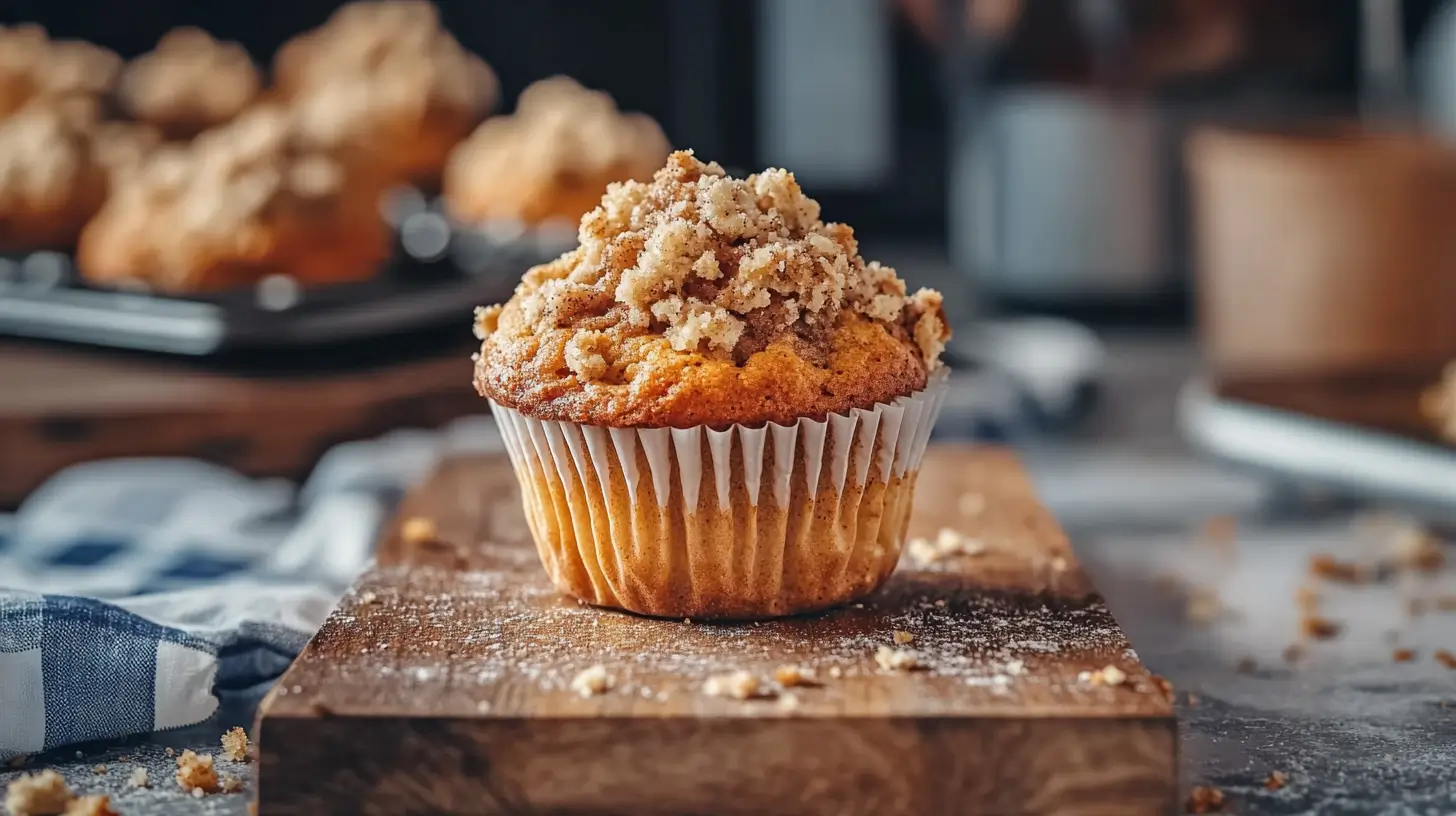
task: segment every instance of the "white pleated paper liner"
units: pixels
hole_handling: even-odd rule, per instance
[[[754,505],[771,501],[781,508],[819,495],[824,471],[836,497],[842,497],[846,484],[862,487],[874,481],[883,482],[918,469],[947,391],[948,369],[940,367],[923,390],[865,409],[858,408],[820,420],[802,418],[789,426],[770,423],[757,428],[739,424],[719,431],[703,425],[686,428],[610,428],[563,421],[537,420],[493,401],[491,405],[514,467],[538,475],[553,470],[562,484],[586,484],[587,469],[595,471],[598,485],[609,485],[610,461],[616,459],[634,505],[649,489],[660,507],[667,507],[674,478],[679,483],[686,513],[697,513],[704,468],[710,469],[719,509],[729,510],[733,447],[740,448],[744,484]],[[806,477],[801,485],[793,482],[796,453],[804,457]],[[645,455],[647,473],[641,473],[639,447]],[[704,461],[702,439],[706,435],[709,461]],[[766,442],[772,436],[771,455]],[[808,496],[795,495],[806,488]]]

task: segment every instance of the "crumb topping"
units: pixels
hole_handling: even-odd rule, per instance
[[[588,193],[595,197],[605,182],[649,178],[668,155],[669,145],[660,127],[649,115],[620,112],[612,98],[603,92],[587,89],[568,77],[558,76],[536,82],[523,91],[513,115],[490,118],[453,152],[447,174],[451,188],[490,184],[498,196],[512,189],[522,196],[532,196],[544,189],[599,185]]]
[[[134,60],[122,75],[119,91],[122,102],[133,115],[146,120],[176,120],[208,124],[226,121],[241,112],[258,95],[260,88],[259,73],[245,49],[235,42],[220,42],[201,29],[181,26],[166,34],[153,51]]]
[[[246,731],[240,727],[233,727],[223,734],[220,740],[223,756],[227,759],[234,762],[247,762],[250,754],[250,742]]]
[[[482,115],[496,100],[499,85],[493,71],[477,56],[467,51],[441,24],[434,4],[420,0],[380,0],[350,3],[338,9],[323,27],[297,39],[294,44],[303,51],[291,77],[297,90],[305,95],[352,85],[356,91],[365,87],[374,92],[378,104],[399,112],[412,112],[420,117],[431,103]]]
[[[37,773],[22,775],[10,783],[6,791],[5,805],[11,816],[55,816],[64,812],[75,797],[59,773],[53,770],[45,770]]]
[[[21,113],[0,121],[0,210],[59,210],[65,207],[91,168],[90,147],[86,135],[67,121],[60,111],[49,109],[29,109]]]
[[[934,540],[917,537],[907,541],[906,551],[911,560],[922,566],[932,564],[956,557],[972,557],[985,553],[987,548],[983,542],[966,536],[953,528],[942,528]]]
[[[218,790],[219,783],[212,754],[198,754],[190,750],[184,750],[176,760],[177,770],[175,775],[178,785],[185,791],[190,791],[196,796]]]

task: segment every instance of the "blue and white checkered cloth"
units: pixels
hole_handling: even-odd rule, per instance
[[[13,517],[0,515],[0,760],[69,744],[199,724],[224,701],[246,705],[262,696],[325,618],[333,603],[370,558],[377,528],[405,488],[421,479],[443,454],[501,449],[491,421],[473,417],[436,432],[400,431],[373,441],[344,444],[326,454],[302,488],[280,480],[251,480],[215,466],[189,460],[113,460],[82,465],[63,472],[34,493]],[[1003,439],[1025,436],[1042,423],[1046,401],[1030,397],[1001,371],[954,377],[936,437]]]
[[[59,474],[30,497],[14,516],[0,516],[0,760],[74,743],[187,726],[206,720],[222,702],[245,704],[260,699],[321,623],[343,589],[368,561],[377,529],[405,486],[419,480],[444,453],[500,449],[498,436],[488,419],[468,419],[439,432],[401,431],[373,441],[342,445],[327,453],[302,489],[281,480],[251,480],[212,465],[186,460],[113,460],[82,465]]]

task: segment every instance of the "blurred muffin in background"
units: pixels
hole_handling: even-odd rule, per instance
[[[26,24],[10,27],[0,26],[0,116],[5,116],[30,106],[55,108],[64,112],[74,124],[99,118],[103,98],[114,89],[121,67],[121,58],[107,49],[80,41],[51,40],[42,26]]]
[[[132,172],[120,174],[106,204],[82,233],[76,257],[83,276],[99,285],[140,284],[165,292],[206,292],[251,284],[270,275],[284,275],[305,283],[329,283],[369,278],[389,255],[390,237],[377,209],[378,187],[364,188],[333,156],[302,146],[289,114],[279,107],[265,106],[252,109],[229,124],[203,133],[189,145],[164,145]]]
[[[204,31],[193,27],[180,27],[164,36],[153,51],[129,62],[120,80],[119,96],[123,109],[135,119],[155,125],[169,139],[188,139],[209,128],[233,119],[255,100],[260,90],[259,72],[244,49],[236,43],[217,41]]]
[[[139,170],[148,158],[163,145],[162,132],[150,125],[135,122],[105,121],[96,124],[90,129],[92,154],[98,164],[106,170],[113,183]]]
[[[557,218],[574,223],[596,207],[610,182],[649,179],[666,160],[670,146],[658,123],[644,114],[622,114],[608,94],[586,89],[568,77],[554,77],[534,83],[522,93],[515,114],[487,120],[452,153],[445,175],[444,192],[451,215],[468,223],[510,218],[533,224]]]
[[[106,198],[107,174],[93,158],[87,133],[57,110],[29,106],[21,112],[0,121],[0,253],[68,248]]]
[[[416,0],[385,0],[350,4],[338,10],[323,27],[293,39],[281,49],[274,63],[274,78],[281,95],[298,108],[301,124],[314,138],[366,156],[391,180],[435,186],[450,150],[494,107],[500,91],[496,76],[484,61],[464,49],[441,25],[434,5]]]

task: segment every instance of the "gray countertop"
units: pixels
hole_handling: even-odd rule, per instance
[[[1311,552],[1358,553],[1367,545],[1348,504],[1294,491],[1267,477],[1230,471],[1190,452],[1174,430],[1175,393],[1195,364],[1189,343],[1166,335],[1114,337],[1106,397],[1091,421],[1071,436],[1029,446],[1024,453],[1043,494],[1069,530],[1079,553],[1145,662],[1177,686],[1185,784],[1214,784],[1229,794],[1231,811],[1243,814],[1456,814],[1456,674],[1431,659],[1434,648],[1456,649],[1456,613],[1408,618],[1405,600],[1413,593],[1456,593],[1456,579],[1447,574],[1422,583],[1326,589],[1321,614],[1346,626],[1338,640],[1310,644],[1299,663],[1285,663],[1282,652],[1299,634],[1295,595]],[[167,746],[215,752],[225,726],[248,721],[248,712],[233,712],[208,725],[116,746],[70,749],[40,761],[61,768],[80,792],[112,792],[122,814],[243,814],[250,795],[219,795],[193,801],[173,784]],[[1187,620],[1185,598],[1167,588],[1168,575],[1218,593],[1227,613],[1214,624]],[[1199,542],[1203,521],[1222,514],[1241,517],[1237,552]],[[152,790],[126,790],[123,754],[150,768]],[[1274,769],[1287,774],[1287,787],[1269,792],[1262,783]],[[1418,652],[1413,663],[1395,663],[1391,653],[1400,644]],[[111,766],[104,776],[91,771],[100,762]],[[0,785],[16,773],[0,773]]]

